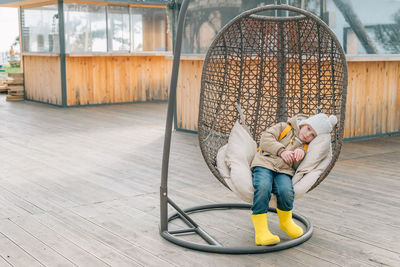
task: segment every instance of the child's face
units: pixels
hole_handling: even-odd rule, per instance
[[[317,134],[313,128],[309,125],[307,124],[305,124],[301,126],[299,134],[299,138],[302,142],[306,143],[310,143],[317,135]]]

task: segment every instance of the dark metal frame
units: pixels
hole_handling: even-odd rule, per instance
[[[23,51],[22,42],[23,27],[22,26],[22,9],[20,6],[18,9],[18,15],[19,29],[19,33],[20,51],[21,51],[20,55],[22,62],[22,71],[23,79],[25,82],[25,62],[24,57],[22,51]],[[24,100],[26,100],[26,93],[24,89]]]
[[[313,230],[313,226],[307,218],[299,214],[293,213],[293,217],[304,225],[306,229],[304,233],[301,237],[271,246],[225,247],[212,237],[187,215],[189,214],[199,212],[214,210],[241,209],[251,209],[251,204],[233,203],[214,204],[197,206],[182,210],[170,199],[168,198],[168,203],[172,205],[177,211],[168,217],[168,222],[178,218],[183,220],[189,228],[181,230],[170,231],[166,230],[160,232],[165,239],[178,245],[196,250],[207,252],[230,254],[251,254],[271,252],[287,249],[298,245],[306,241],[311,238]],[[176,237],[183,234],[198,234],[207,244],[196,243],[184,240]],[[269,212],[276,212],[275,208],[269,208]]]
[[[182,209],[168,197],[168,171],[171,142],[172,129],[176,102],[176,89],[177,85],[183,32],[183,28],[187,10],[190,0],[184,0],[180,9],[175,42],[172,74],[171,79],[164,141],[160,193],[160,233],[162,237],[169,241],[181,246],[201,251],[218,253],[237,254],[264,253],[286,249],[300,244],[308,240],[312,235],[313,227],[307,218],[293,212],[293,217],[305,226],[305,231],[303,235],[296,239],[269,246],[226,247],[222,245],[201,228],[189,215],[191,213],[213,210],[230,209],[251,209],[251,204],[238,204],[232,203],[205,205]],[[317,16],[293,7],[285,5],[275,5],[246,11],[237,17],[241,17],[258,12],[276,9],[293,11],[298,12],[302,15],[308,15],[319,20]],[[189,228],[180,230],[168,231],[168,223],[173,220],[180,218]],[[195,243],[181,239],[177,236],[185,234],[194,234],[198,234],[207,244]],[[335,148],[334,158],[336,159],[338,155],[342,141],[342,131],[339,135],[339,143]],[[168,216],[168,204],[172,206],[176,211],[173,215]],[[342,108],[341,125],[340,129],[343,130],[344,114],[344,108]],[[333,160],[328,169],[324,174],[325,177],[333,166],[335,160]],[[344,87],[342,100],[345,104],[346,89]],[[347,66],[345,72],[344,82],[347,84]],[[272,207],[268,211],[277,212]],[[333,34],[326,25],[326,30]],[[281,20],[286,18],[276,18],[276,20]],[[313,186],[315,187],[322,179],[321,179]],[[229,22],[223,29],[227,28]],[[334,40],[338,45],[338,40]],[[204,64],[206,65],[207,57]],[[219,179],[224,185],[224,182]]]
[[[62,106],[65,107],[67,106],[67,94],[66,73],[66,63],[65,42],[65,31],[64,10],[64,1],[62,0],[58,0],[58,13],[59,29],[59,33],[60,65],[61,79],[62,101]]]

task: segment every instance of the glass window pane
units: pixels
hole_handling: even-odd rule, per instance
[[[109,51],[130,51],[130,36],[129,13],[129,7],[125,6],[108,6],[108,21]]]
[[[131,7],[131,16],[132,38],[132,51],[167,51],[168,47],[167,42],[167,35],[166,12],[165,8],[141,8]]]
[[[107,52],[106,27],[106,13],[105,6],[99,5],[78,4],[68,3],[64,4],[65,20],[66,46],[66,53]]]
[[[327,7],[326,16],[329,25],[336,34],[342,43],[347,54],[400,54],[400,1],[396,0],[383,0],[379,1],[373,0],[327,0]]]
[[[143,39],[142,20],[142,15],[140,14],[131,14],[132,28],[132,51],[143,51]]]
[[[42,52],[59,53],[59,46],[58,23],[58,10],[57,5],[49,5],[45,6],[30,8],[26,8],[22,9],[22,36],[23,52]]]
[[[274,4],[275,0],[256,0],[250,1],[246,0],[238,1],[227,1],[211,0],[207,1],[201,0],[192,0],[189,5],[185,23],[185,27],[182,48],[182,53],[193,54],[204,54],[214,38],[221,28],[226,25],[229,21],[244,11],[260,6]],[[267,12],[266,15],[274,15],[276,12]],[[177,9],[180,4],[174,4],[173,8]],[[286,15],[281,12],[277,16],[282,16]],[[174,2],[182,3],[182,0],[178,0]],[[175,30],[175,24],[170,27]],[[169,5],[170,8],[173,5]],[[176,23],[178,21],[170,23]],[[177,14],[176,9],[175,12]]]
[[[400,54],[400,0],[285,0],[281,0],[282,3],[305,9],[315,14],[320,17],[326,22],[336,35],[347,54]],[[182,52],[187,53],[204,54],[218,31],[232,19],[243,11],[263,5],[274,4],[275,0],[261,0],[247,1],[191,0],[186,18]],[[177,9],[182,0],[176,0],[168,5],[169,9],[173,14],[177,14]],[[291,12],[282,12],[276,11],[272,15],[270,11],[267,15],[280,16],[292,16],[298,14]],[[171,29],[175,29],[176,18],[171,15],[169,21]]]

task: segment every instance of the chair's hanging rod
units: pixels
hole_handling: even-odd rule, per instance
[[[187,10],[190,0],[184,0],[181,6],[179,14],[178,21],[177,32],[175,41],[174,54],[173,65],[170,84],[170,90],[167,113],[167,114],[164,143],[163,151],[163,155],[161,177],[160,196],[160,214],[161,218],[160,227],[160,231],[164,231],[168,230],[168,171],[170,151],[171,143],[172,127],[174,114],[174,110],[176,99],[176,90],[178,77],[182,40],[183,32],[183,28]]]
[[[274,4],[277,5],[281,5],[286,4],[284,5],[289,5],[288,0],[285,1],[285,3],[282,3],[282,0],[274,0]],[[282,16],[282,12],[281,14],[282,11],[275,10],[275,17]],[[285,10],[285,17],[289,17],[289,11],[287,10]]]

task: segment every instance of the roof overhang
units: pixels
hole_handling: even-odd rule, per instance
[[[14,0],[0,0],[0,7],[16,7],[38,5],[44,5],[53,3],[56,1],[42,0],[22,0],[18,1]],[[164,6],[171,1],[165,0],[90,0],[90,2],[97,2],[106,3],[104,2],[113,3],[138,4],[147,5],[160,5]],[[76,1],[67,1],[70,2],[83,2],[78,0]]]
[[[28,5],[34,5],[48,2],[48,0],[26,0],[22,1],[8,0],[0,0],[0,6],[3,7],[18,7]]]

